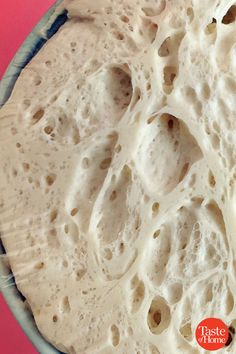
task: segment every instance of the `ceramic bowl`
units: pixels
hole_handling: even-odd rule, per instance
[[[59,6],[62,0],[58,0],[54,6],[45,14],[41,20],[27,38],[14,57],[0,83],[0,106],[4,105],[10,96],[16,81],[21,71],[30,61],[44,45],[68,19],[66,11]],[[6,265],[4,261],[4,257],[0,257],[0,289],[12,312],[26,334],[40,354],[58,354],[60,352],[51,346],[42,336],[38,330],[34,321],[32,314],[26,305],[24,297],[20,293],[15,285],[14,278],[10,270]],[[4,255],[5,251],[1,242],[0,247],[0,255]]]

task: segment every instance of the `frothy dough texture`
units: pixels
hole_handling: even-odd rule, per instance
[[[63,3],[69,12],[70,19],[22,72],[10,99],[0,112],[1,186],[1,234],[18,287],[29,303],[39,330],[55,346],[66,353],[91,354],[166,354],[203,353],[195,340],[195,328],[200,321],[207,317],[219,317],[229,325],[236,325],[235,297],[236,291],[235,273],[236,183],[236,16],[234,1],[200,0],[147,1],[141,0],[111,0],[81,1],[74,0]],[[219,352],[236,352],[235,343]]]

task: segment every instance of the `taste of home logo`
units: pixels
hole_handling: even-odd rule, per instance
[[[229,329],[225,323],[221,320],[216,318],[209,318],[204,320],[197,326],[196,331],[196,338],[199,345],[203,348],[207,350],[212,351],[220,349],[228,345],[229,345],[232,340],[233,331],[229,330]]]

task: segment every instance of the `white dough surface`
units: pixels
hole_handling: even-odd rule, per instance
[[[236,187],[236,2],[229,0],[69,0],[62,4],[68,11],[69,19],[23,70],[8,101],[0,111],[0,233],[18,288],[28,302],[39,330],[46,339],[61,351],[71,354],[207,354],[195,341],[195,328],[206,317],[219,317],[229,326],[236,326]],[[236,352],[235,340],[229,347],[218,351],[219,354]]]

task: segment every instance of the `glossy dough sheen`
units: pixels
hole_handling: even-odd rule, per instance
[[[69,12],[70,19],[22,72],[10,99],[0,112],[1,186],[1,234],[18,287],[27,299],[41,333],[55,346],[66,353],[93,354],[165,354],[204,353],[196,343],[194,333],[197,324],[206,317],[219,317],[229,325],[235,325],[236,314],[234,301],[236,290],[235,274],[236,226],[235,193],[236,171],[236,29],[234,1],[200,0],[185,1],[111,0],[82,1],[74,0],[63,3]],[[234,353],[235,343],[226,350]]]

